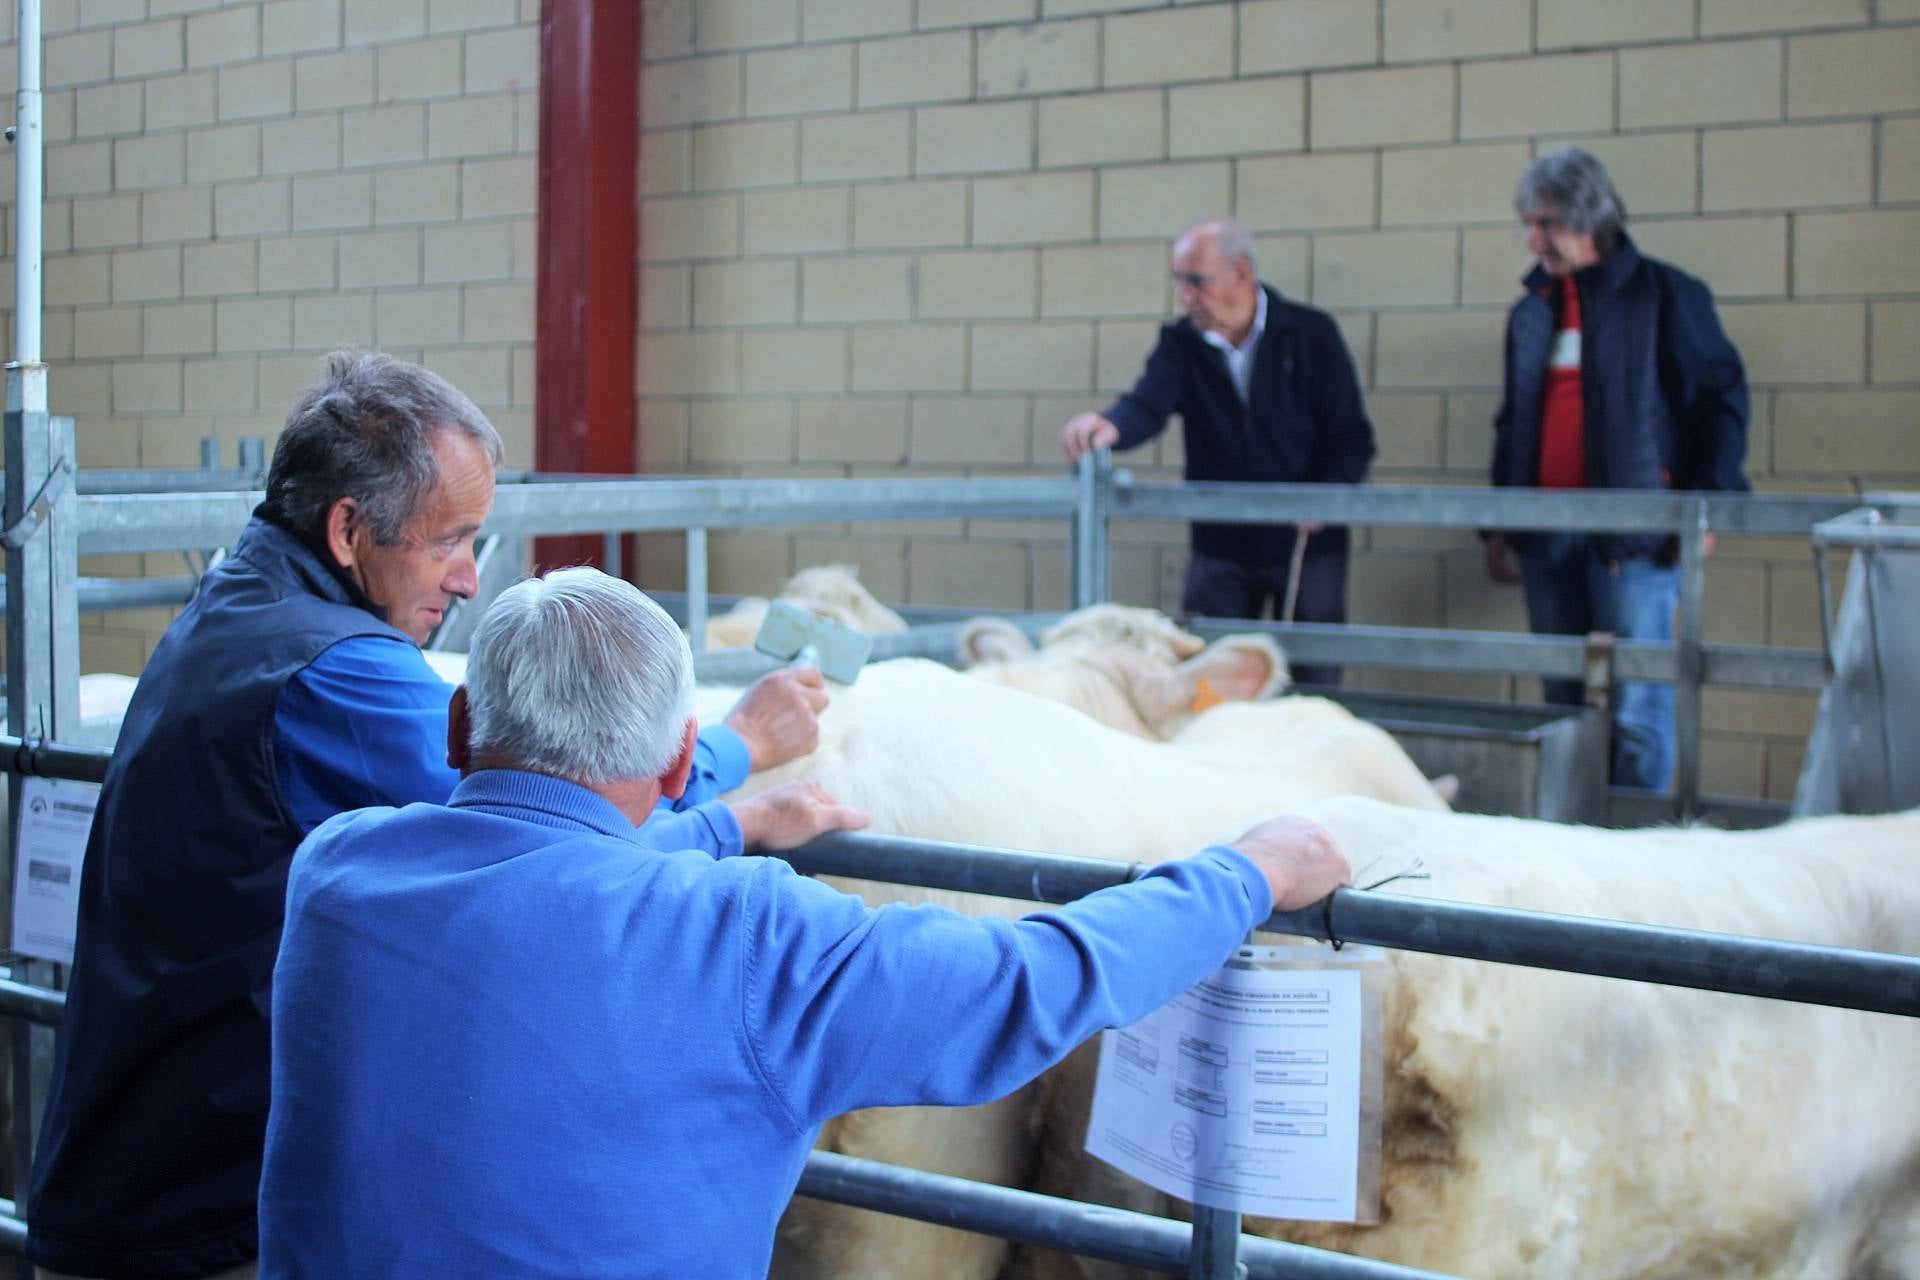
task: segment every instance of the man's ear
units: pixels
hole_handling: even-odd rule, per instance
[[[328,510],[325,525],[325,536],[328,549],[340,567],[351,569],[354,564],[353,536],[361,516],[356,499],[344,497],[335,501]]]
[[[697,722],[690,717],[686,725],[681,749],[666,773],[661,776],[661,795],[669,799],[677,799],[683,795],[687,786],[692,766],[697,738]]]
[[[470,763],[471,755],[469,738],[471,723],[467,689],[462,685],[455,688],[452,693],[448,710],[447,759],[448,767],[465,773]]]

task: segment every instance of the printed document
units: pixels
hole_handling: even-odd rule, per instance
[[[1242,958],[1221,969],[1131,1027],[1104,1032],[1087,1151],[1165,1193],[1202,1205],[1265,1217],[1338,1221],[1373,1220],[1377,1206],[1362,1202],[1362,1165],[1363,973],[1350,963],[1309,969],[1290,959],[1277,968]],[[1303,948],[1247,948],[1243,958],[1285,953],[1315,955]]]
[[[80,874],[98,795],[99,784],[37,777],[23,778],[15,853],[12,932],[13,949],[25,955],[66,964],[72,963]]]

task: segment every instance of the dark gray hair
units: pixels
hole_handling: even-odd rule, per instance
[[[1593,235],[1601,253],[1610,253],[1619,246],[1628,217],[1626,205],[1598,157],[1574,146],[1559,146],[1541,153],[1526,167],[1515,189],[1515,210],[1523,217],[1551,208],[1572,231]]]
[[[577,567],[522,581],[503,592],[488,609],[473,633],[465,681],[471,720],[469,747],[473,755],[590,785],[660,777],[676,762],[693,705],[692,658],[687,640],[666,612],[632,585],[589,567]]]
[[[432,439],[439,431],[456,430],[481,444],[497,468],[503,450],[497,430],[465,394],[431,371],[374,351],[336,351],[327,357],[327,375],[301,393],[289,413],[277,443],[267,479],[266,496],[289,526],[311,537],[324,540],[328,512],[340,498],[353,498],[366,516],[372,536],[381,546],[396,543],[439,477]]]

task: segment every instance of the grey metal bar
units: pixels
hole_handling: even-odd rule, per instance
[[[24,1256],[27,1238],[27,1224],[12,1214],[0,1215],[0,1251],[19,1256]]]
[[[10,734],[0,736],[0,766],[17,775],[33,775],[93,782],[103,781],[112,752],[104,749],[40,741]]]
[[[1072,546],[1072,603],[1075,608],[1084,608],[1108,599],[1108,496],[1111,491],[1111,455],[1108,449],[1097,449],[1082,455],[1074,466],[1078,498],[1071,522]]]
[[[1125,483],[1114,486],[1113,518],[1194,519],[1226,523],[1267,523],[1306,520],[1343,524],[1631,532],[1677,532],[1694,521],[1693,503],[1705,502],[1710,526],[1715,532],[1804,536],[1809,527],[1859,506],[1857,499],[1821,495],[1737,494],[1634,491],[1549,491],[1525,489],[1187,482],[1182,484]]]
[[[907,632],[875,635],[868,661],[875,662],[901,657],[926,657],[944,661],[952,660],[956,653],[959,634],[965,621],[915,626]],[[749,649],[717,650],[695,656],[695,679],[704,684],[744,684],[784,663]],[[1004,619],[1032,638],[1065,617],[1062,613],[1009,616]]]
[[[1247,1268],[1240,1263],[1241,1217],[1240,1213],[1194,1204],[1190,1251],[1186,1273],[1188,1280],[1234,1280],[1247,1274]]]
[[[41,1026],[55,1027],[59,1025],[65,1001],[65,993],[0,977],[0,1017],[15,1018]]]
[[[608,531],[603,534],[602,545],[603,571],[613,577],[623,577],[622,534],[616,531]]]
[[[1326,903],[1298,912],[1274,914],[1260,929],[1308,937],[1353,942],[1511,964],[1920,1017],[1920,957],[1812,946],[1728,935],[1340,889]],[[811,842],[787,856],[795,867],[810,873],[915,884],[1024,900],[1061,902],[1128,880],[1141,869],[1136,864],[838,832]]]
[[[710,609],[708,596],[709,580],[709,542],[707,528],[694,525],[685,531],[687,630],[692,653],[697,658],[706,652],[706,638]]]
[[[1676,677],[1674,683],[1675,761],[1673,782],[1675,815],[1684,820],[1694,815],[1699,795],[1702,743],[1702,645],[1704,632],[1706,539],[1708,518],[1705,503],[1695,497],[1693,520],[1679,531],[1678,600],[1675,621]]]
[[[1289,658],[1310,662],[1335,660],[1345,665],[1547,676],[1576,679],[1584,673],[1585,641],[1577,637],[1339,624],[1291,623],[1234,619],[1194,618],[1187,629],[1204,638],[1251,632],[1270,634],[1281,640]],[[1703,674],[1709,683],[1816,690],[1824,685],[1824,663],[1818,651],[1717,644],[1702,646]],[[1671,682],[1677,678],[1676,646],[1625,640],[1614,647],[1614,672],[1618,678]]]
[[[1174,1274],[1185,1273],[1193,1242],[1190,1225],[1131,1211],[1069,1200],[820,1151],[810,1153],[796,1194]],[[1237,1241],[1250,1280],[1450,1280],[1442,1274],[1243,1235]]]

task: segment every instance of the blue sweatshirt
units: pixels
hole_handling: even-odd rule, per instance
[[[286,683],[275,712],[276,767],[287,808],[306,833],[337,813],[377,804],[440,803],[451,793],[460,775],[446,764],[447,714],[451,690],[414,645],[379,636],[361,636],[337,642]],[[721,855],[740,852],[738,819],[717,797],[742,785],[750,771],[749,751],[739,736],[723,724],[701,729],[686,790],[679,798],[663,799],[646,828],[648,842],[665,849],[699,848]]]
[[[766,1273],[777,1223],[821,1124],[840,1113],[869,1106],[978,1103],[1013,1091],[1103,1027],[1134,1022],[1221,963],[1271,908],[1265,878],[1238,852],[1216,847],[1123,886],[1015,922],[971,918],[931,906],[870,908],[771,859],[650,850],[614,806],[588,790],[540,774],[488,770],[461,781],[448,804],[345,813],[318,828],[295,855],[273,996],[273,1095],[260,1207],[263,1280],[513,1276],[520,1278],[747,1277]]]

